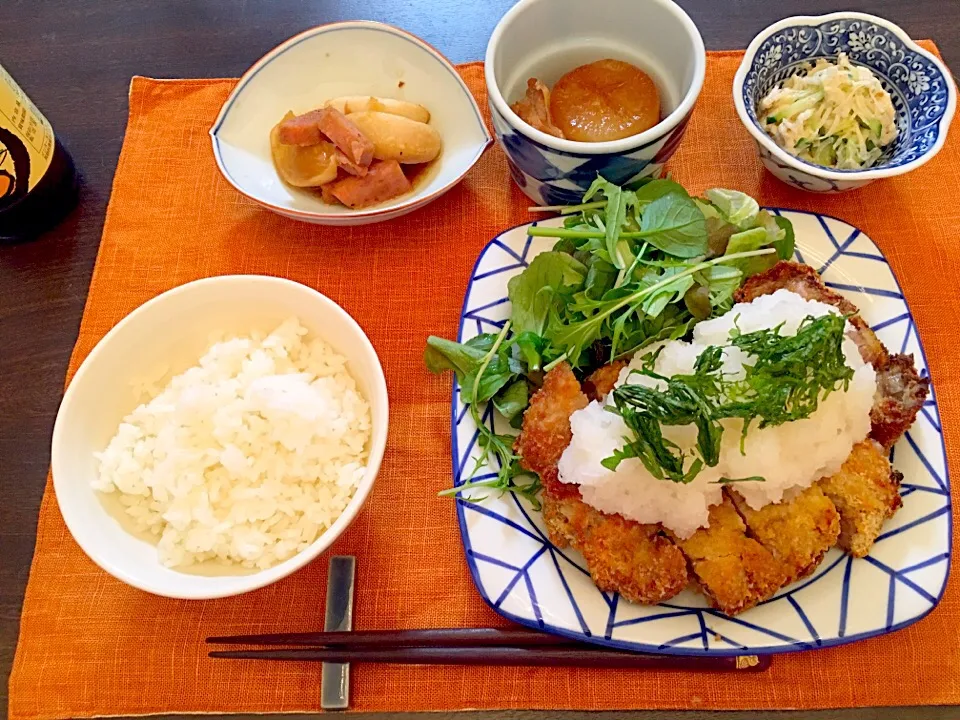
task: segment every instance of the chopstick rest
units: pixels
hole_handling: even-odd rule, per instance
[[[352,556],[335,556],[330,558],[328,575],[324,629],[328,632],[341,632],[348,633],[352,628],[352,620],[356,558]],[[349,708],[349,663],[344,662],[324,662],[321,671],[321,708],[327,710]]]

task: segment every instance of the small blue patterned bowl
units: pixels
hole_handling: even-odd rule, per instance
[[[705,52],[702,39],[690,16],[670,0],[521,0],[498,22],[486,51],[485,76],[493,124],[497,140],[505,152],[515,181],[533,201],[544,206],[577,203],[598,174],[620,185],[658,172],[680,144],[705,76]],[[597,143],[577,142],[555,137],[530,127],[510,109],[510,104],[524,97],[528,77],[538,77],[551,88],[561,76],[579,65],[606,58],[625,60],[647,71],[657,84],[661,99],[662,121],[649,130],[621,140]]]
[[[956,89],[950,73],[943,63],[913,42],[901,28],[881,18],[863,13],[840,12],[821,16],[800,16],[787,18],[768,27],[752,41],[734,79],[733,97],[741,121],[756,141],[761,161],[770,172],[784,182],[806,191],[834,193],[860,187],[876,179],[890,177],[910,171],[931,159],[943,147],[956,105]],[[835,170],[800,160],[779,147],[761,126],[756,114],[757,104],[772,88],[806,64],[821,57],[835,58],[841,52],[845,52],[853,63],[868,67],[891,95],[897,115],[898,137],[874,167],[863,170]]]

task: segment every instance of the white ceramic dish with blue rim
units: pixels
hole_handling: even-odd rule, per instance
[[[222,174],[237,190],[259,204],[289,218],[317,224],[356,225],[392,219],[416,210],[437,198],[457,184],[492,142],[476,102],[454,67],[435,48],[407,32],[382,23],[355,21],[318,26],[295,36],[268,53],[245,73],[224,105],[210,132],[215,159]],[[269,131],[289,109],[299,114],[315,108],[328,99],[346,95],[369,95],[402,99],[424,105],[431,113],[431,122],[443,138],[443,151],[411,193],[362,211],[324,203],[317,192],[291,187],[280,180],[272,162],[269,144]]]
[[[839,192],[860,187],[874,180],[906,173],[930,160],[944,144],[956,108],[956,89],[950,72],[942,62],[912,41],[901,28],[881,18],[863,13],[839,12],[821,16],[801,16],[786,18],[765,29],[752,41],[736,74],[733,87],[734,102],[741,120],[756,142],[761,161],[768,170],[779,179],[802,190],[818,192]],[[756,114],[757,104],[773,87],[808,63],[822,57],[835,58],[841,52],[846,53],[852,62],[869,68],[892,96],[899,132],[898,137],[875,166],[864,170],[836,170],[802,161],[781,149],[762,128]]]
[[[636,651],[694,655],[762,654],[833,646],[894,631],[921,619],[937,605],[945,587],[951,559],[952,516],[945,452],[935,397],[932,391],[914,425],[892,450],[893,464],[904,475],[901,510],[888,522],[868,558],[854,560],[833,548],[812,576],[780,590],[775,597],[732,619],[709,607],[702,596],[686,590],[668,603],[650,607],[636,605],[596,589],[578,552],[552,546],[539,514],[513,495],[491,496],[479,504],[457,500],[457,511],[467,562],[477,588],[490,607],[517,623],[586,641]],[[773,210],[793,221],[797,238],[797,259],[816,268],[829,286],[851,299],[891,351],[912,353],[922,375],[928,370],[916,327],[892,270],[875,244],[859,230],[835,218],[796,211]],[[486,246],[475,265],[462,309],[459,337],[461,343],[481,332],[496,332],[510,315],[506,281],[523,269],[537,253],[550,249],[554,239],[528,237],[526,224],[503,233]],[[464,482],[477,458],[476,429],[455,385],[452,400],[452,452],[455,483]],[[517,433],[497,418],[497,432]],[[485,423],[495,422],[489,407],[483,416]]]
[[[521,0],[499,21],[488,43],[485,60],[486,85],[495,134],[508,159],[513,178],[527,196],[540,205],[577,203],[598,174],[620,185],[648,175],[657,175],[678,147],[704,80],[706,56],[702,39],[690,16],[670,0]],[[620,140],[600,143],[576,142],[548,135],[523,122],[509,106],[524,96],[528,78],[537,77],[551,88],[562,75],[580,65],[606,58],[625,60],[645,70],[658,85],[663,120],[648,131]]]

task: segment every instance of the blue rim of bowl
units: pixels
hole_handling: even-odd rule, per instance
[[[395,26],[380,22],[359,20],[327,23],[306,30],[288,39],[265,54],[250,67],[241,77],[223,105],[209,133],[211,137],[215,159],[221,173],[236,190],[253,201],[288,217],[308,219],[341,220],[346,221],[358,218],[378,217],[421,207],[439,197],[459,183],[494,141],[487,127],[475,98],[453,65],[437,48],[415,35]],[[386,33],[403,39],[424,49],[435,57],[454,78],[461,88],[473,110],[478,124],[485,138],[461,174],[441,188],[426,196],[409,198],[406,202],[395,207],[345,213],[326,213],[298,210],[277,205],[253,195],[242,187],[232,176],[222,160],[218,134],[232,107],[246,86],[269,63],[304,41],[320,35],[347,29],[367,29]]]
[[[841,637],[813,642],[797,641],[779,646],[736,648],[713,650],[654,645],[645,643],[618,640],[552,625],[544,620],[537,621],[506,611],[486,594],[474,556],[463,509],[472,504],[456,496],[457,518],[465,557],[473,582],[482,599],[493,611],[519,625],[580,641],[632,652],[688,656],[728,657],[746,655],[769,655],[834,647],[899,631],[925,618],[938,607],[946,591],[952,567],[953,553],[949,552],[946,558],[945,580],[933,604],[921,614],[883,628]],[[527,222],[516,225],[501,232],[484,246],[474,263],[461,307],[457,339],[462,337],[469,298],[478,267],[488,249],[505,234],[534,223]],[[460,384],[454,378],[451,394],[451,454],[454,488],[458,474],[459,444],[457,434],[457,402]],[[953,523],[952,500],[950,493],[949,467],[945,462],[944,477],[951,509],[946,513],[948,525],[947,547],[953,547]],[[829,219],[849,225],[848,221],[826,214],[781,207],[764,207],[773,213],[788,212]],[[913,315],[892,266],[884,257],[906,309],[910,321],[913,322]],[[683,608],[684,611],[696,611],[701,618],[705,614],[726,619],[732,619],[713,608]],[[917,343],[932,388],[933,382],[921,336],[917,330]],[[544,535],[541,542],[567,560],[570,565],[579,567]],[[530,525],[536,527],[522,503],[511,493],[511,499]],[[757,629],[755,625],[740,618],[733,618],[733,621]],[[944,435],[940,432],[941,452],[946,459]],[[540,615],[537,599],[531,597],[535,614]],[[804,586],[819,577],[820,573],[803,581]],[[564,588],[576,608],[569,588],[563,580]],[[671,608],[670,603],[659,603],[661,607]],[[763,603],[779,598],[779,594]],[[939,420],[939,404],[936,414]]]
[[[957,93],[952,74],[942,61],[913,41],[903,29],[886,19],[866,13],[841,11],[817,16],[795,16],[785,18],[769,26],[755,36],[746,50],[733,82],[733,99],[740,120],[756,142],[772,153],[775,158],[791,168],[822,179],[845,181],[856,180],[866,181],[899,175],[919,167],[934,157],[944,146],[956,109]],[[743,89],[745,78],[752,67],[759,47],[774,33],[791,28],[816,28],[839,19],[858,20],[875,25],[894,34],[913,52],[922,56],[931,62],[941,74],[948,94],[947,105],[943,115],[936,124],[939,130],[937,140],[923,155],[908,163],[891,167],[882,166],[860,170],[839,170],[808,162],[788,153],[778,145],[762,130],[752,108],[748,109]]]

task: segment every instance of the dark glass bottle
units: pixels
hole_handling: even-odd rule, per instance
[[[56,137],[49,123],[0,65],[0,242],[13,242],[32,239],[56,225],[72,208],[76,201],[76,176],[72,159]]]

